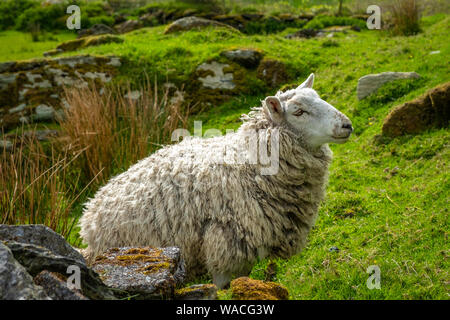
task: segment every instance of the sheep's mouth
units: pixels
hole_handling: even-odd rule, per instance
[[[336,136],[332,136],[333,139],[338,140],[345,140],[349,139],[351,134],[350,134],[346,136],[340,136],[342,137]]]

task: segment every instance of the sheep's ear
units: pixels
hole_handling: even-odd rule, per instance
[[[315,78],[314,74],[311,74],[305,82],[300,85],[297,89],[298,91],[298,89],[307,88],[312,88],[314,83],[314,78]]]
[[[280,123],[283,117],[283,110],[281,102],[278,97],[272,96],[270,96],[265,99],[265,104],[268,110],[273,121],[277,123]]]

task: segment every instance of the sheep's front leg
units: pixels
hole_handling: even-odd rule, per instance
[[[217,273],[212,275],[213,279],[213,283],[220,289],[225,289],[223,288],[228,287],[231,280],[231,276],[230,274],[222,273]]]

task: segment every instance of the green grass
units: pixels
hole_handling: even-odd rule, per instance
[[[76,34],[67,32],[54,34],[49,33],[41,34],[39,37],[39,41],[33,43],[31,33],[26,33],[15,31],[2,31],[0,34],[0,43],[3,43],[0,47],[0,62],[15,60],[25,60],[33,58],[42,58],[44,52],[54,49],[59,43],[76,38]]]
[[[450,153],[448,148],[450,135],[447,129],[431,130],[420,135],[394,139],[386,144],[378,144],[375,138],[380,132],[384,118],[394,106],[417,97],[436,85],[450,80],[449,64],[450,48],[448,39],[449,17],[442,15],[424,19],[424,33],[411,37],[390,37],[378,31],[352,32],[346,35],[340,34],[334,38],[338,45],[324,47],[325,39],[301,40],[286,40],[281,35],[261,36],[244,36],[221,30],[194,31],[181,35],[162,35],[163,27],[144,30],[125,36],[126,41],[123,46],[114,44],[85,50],[91,53],[115,52],[154,75],[160,73],[182,83],[200,62],[213,58],[217,58],[222,50],[234,47],[254,47],[264,50],[268,56],[281,60],[287,64],[295,83],[300,83],[311,71],[316,73],[316,89],[325,99],[348,115],[355,123],[356,133],[346,145],[331,145],[336,157],[331,167],[327,199],[321,207],[317,224],[309,236],[309,244],[303,252],[288,260],[278,260],[277,281],[287,286],[293,299],[448,299],[449,257],[448,233],[449,227],[448,213],[450,189],[448,176]],[[208,112],[195,116],[191,120],[203,120],[203,128],[236,129],[239,125],[239,116],[253,106],[257,106],[267,92],[254,96],[240,96]],[[363,75],[384,71],[416,71],[423,77],[419,80],[394,83],[384,87],[379,93],[360,103],[356,97],[356,81]],[[368,290],[366,268],[377,264],[381,270],[381,290]],[[263,280],[266,260],[256,264],[251,276]],[[338,246],[340,252],[329,252],[331,246]],[[229,298],[229,292],[222,292],[220,297]],[[437,55],[428,54],[437,50],[442,52]]]
[[[412,37],[391,37],[380,31],[351,32],[334,36],[334,45],[325,44],[328,39],[288,40],[283,37],[289,30],[277,35],[259,36],[248,36],[221,29],[210,29],[170,35],[163,35],[164,27],[143,29],[123,36],[126,42],[84,49],[77,53],[104,54],[115,54],[123,57],[126,63],[122,69],[123,77],[138,83],[147,74],[161,83],[167,79],[178,84],[188,81],[190,75],[199,64],[209,59],[219,59],[221,50],[238,47],[259,48],[269,57],[281,60],[287,65],[293,83],[301,83],[311,71],[316,74],[315,88],[324,99],[348,115],[354,123],[356,131],[349,142],[343,145],[331,145],[334,155],[326,200],[321,207],[318,220],[310,235],[308,246],[298,255],[288,260],[276,260],[279,269],[275,280],[287,286],[292,299],[449,299],[449,203],[450,187],[448,175],[450,154],[449,147],[450,134],[448,129],[433,129],[419,135],[400,137],[380,144],[376,138],[381,132],[383,120],[394,106],[417,97],[434,86],[450,80],[450,44],[448,40],[449,16],[439,15],[423,19],[422,24],[424,32]],[[203,120],[203,129],[215,128],[223,130],[239,128],[239,116],[255,106],[267,95],[276,93],[272,90],[255,94],[238,96],[220,106],[192,117],[190,121]],[[416,71],[423,77],[419,80],[394,83],[384,87],[375,95],[361,102],[356,99],[356,84],[361,76],[386,71]],[[377,264],[381,270],[381,290],[368,290],[366,268]],[[263,260],[255,266],[251,276],[262,280],[268,260]],[[222,291],[219,297],[230,298],[230,291]],[[329,252],[331,246],[339,247],[339,252]],[[434,55],[428,53],[438,50],[442,53]],[[8,54],[1,51],[0,58]]]

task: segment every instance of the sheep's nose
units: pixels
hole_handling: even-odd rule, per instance
[[[352,123],[346,123],[342,125],[342,126],[343,129],[347,129],[351,131],[349,132],[353,132],[353,128],[351,124]]]

